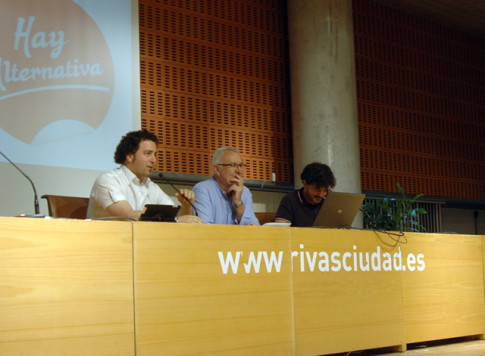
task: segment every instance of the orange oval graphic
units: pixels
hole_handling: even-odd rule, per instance
[[[77,120],[96,128],[102,123],[111,105],[114,83],[114,70],[110,51],[104,36],[92,18],[78,5],[71,1],[61,0],[37,1],[1,0],[0,29],[3,39],[0,43],[0,122],[2,129],[14,137],[29,144],[41,129],[51,123],[61,120]]]

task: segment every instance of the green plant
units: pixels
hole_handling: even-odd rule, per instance
[[[390,198],[386,197],[369,203],[363,204],[362,208],[364,215],[364,226],[370,229],[392,231],[412,231],[416,232],[425,231],[424,226],[419,223],[418,215],[427,213],[425,209],[415,207],[415,202],[423,196],[423,194],[419,194],[411,198],[407,197],[399,183],[396,184],[402,198]]]

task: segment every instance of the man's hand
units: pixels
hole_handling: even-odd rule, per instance
[[[192,206],[195,200],[195,194],[193,191],[186,189],[182,189],[181,188],[180,193],[176,193],[177,198],[181,204],[181,208],[179,211],[178,216],[179,218],[184,215],[193,215]]]
[[[241,199],[242,194],[244,186],[244,183],[242,178],[238,175],[236,175],[230,182],[231,184],[227,190],[227,195],[232,198],[232,202],[236,204],[240,204],[242,200]]]
[[[180,189],[180,194],[178,193],[175,194],[178,200],[181,204],[188,204],[187,201],[188,200],[189,202],[193,204],[195,200],[195,194],[193,191],[186,189]]]
[[[178,217],[178,223],[196,223],[201,224],[203,223],[201,219],[199,217],[192,215],[183,215]]]

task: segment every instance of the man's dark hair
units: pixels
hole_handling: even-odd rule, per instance
[[[331,188],[335,187],[336,180],[331,169],[326,165],[321,163],[313,162],[315,163],[308,164],[303,170],[301,174],[301,179],[306,181],[306,183],[310,185],[314,185],[318,188],[324,187],[328,188],[331,187]]]
[[[126,156],[131,153],[135,154],[139,148],[140,142],[147,140],[154,141],[157,145],[158,141],[157,136],[153,134],[146,130],[139,130],[130,132],[123,136],[115,151],[114,158],[115,162],[119,164],[123,164],[126,160]]]

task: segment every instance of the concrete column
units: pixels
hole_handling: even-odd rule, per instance
[[[337,180],[336,191],[353,192],[361,192],[357,110],[352,13],[352,0],[288,0],[290,73],[291,77],[291,93],[295,182],[295,187],[301,186],[300,174],[306,164],[316,161],[327,164],[332,168]]]

